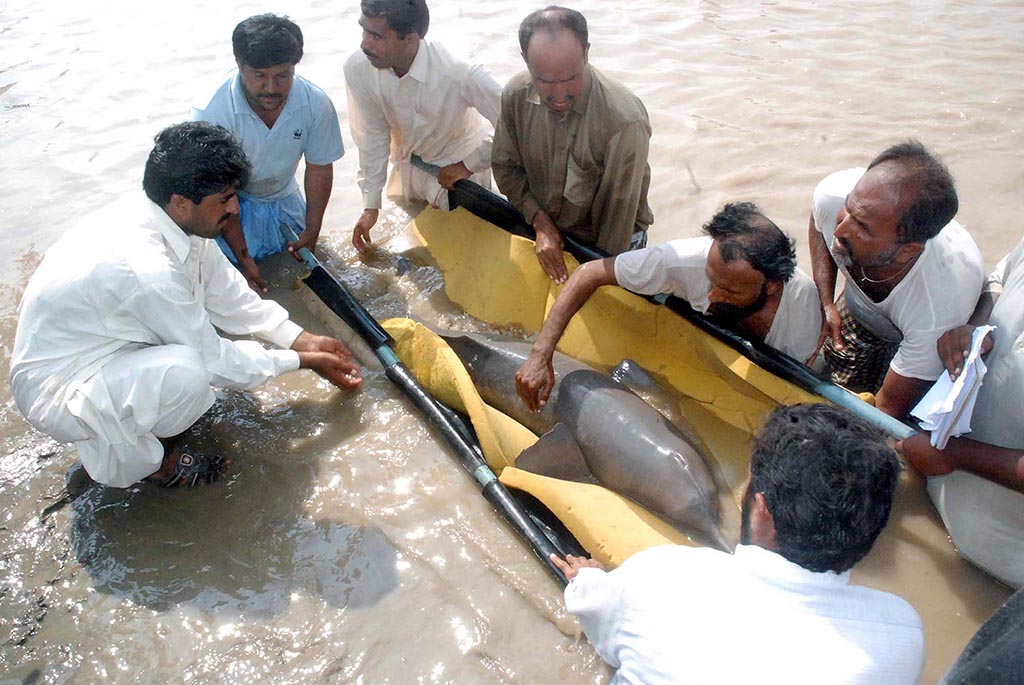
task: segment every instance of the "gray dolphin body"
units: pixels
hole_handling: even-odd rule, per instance
[[[519,340],[473,334],[441,335],[462,360],[483,400],[543,437],[516,460],[519,468],[564,479],[599,483],[645,506],[676,525],[699,533],[721,548],[730,549],[719,527],[717,487],[701,452],[707,449],[691,430],[680,430],[622,383],[558,352],[554,356],[555,383],[548,401],[540,411],[532,414],[516,394],[514,374],[530,352],[530,344]]]

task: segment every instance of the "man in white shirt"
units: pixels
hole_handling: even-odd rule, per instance
[[[984,340],[986,373],[977,396],[971,421],[971,431],[968,436],[951,438],[943,451],[932,447],[929,434],[924,431],[896,445],[919,471],[928,476],[928,491],[945,524],[958,553],[1011,587],[1024,588],[1024,401],[1024,239],[997,266],[989,278],[968,324],[948,331],[938,341],[938,353],[954,380],[960,373],[976,326],[990,324],[996,327]]]
[[[849,584],[850,569],[869,552],[888,519],[901,467],[893,451],[874,429],[844,410],[824,404],[783,406],[771,414],[756,440],[750,463],[750,479],[742,503],[741,543],[733,555],[709,548],[663,545],[637,553],[612,572],[605,572],[596,561],[570,556],[564,561],[552,556],[570,581],[565,591],[566,608],[577,617],[597,653],[616,670],[612,684],[739,683],[757,682],[807,685],[864,683],[917,684],[924,661],[923,624],[908,602],[892,594]]]
[[[677,240],[582,265],[572,274],[558,295],[526,362],[516,374],[517,391],[532,412],[545,404],[554,382],[552,359],[555,348],[571,318],[600,286],[617,285],[644,295],[669,293],[687,301],[694,309],[713,316],[746,337],[760,340],[806,364],[814,359],[821,326],[821,313],[814,284],[797,266],[793,242],[751,202],[729,203],[704,226],[705,237]]]
[[[424,0],[362,0],[359,23],[363,29],[361,47],[349,57],[344,68],[349,101],[350,127],[360,155],[358,183],[362,193],[364,210],[355,226],[352,244],[362,253],[370,242],[370,231],[378,220],[390,159],[393,164],[387,195],[420,200],[448,210],[447,189],[453,188],[456,181],[467,178],[489,189],[492,137],[483,119],[495,125],[499,112],[501,87],[485,67],[465,62],[450,55],[442,45],[424,40],[429,24],[429,12]],[[410,159],[413,154],[442,168],[437,178],[411,166]]]
[[[147,198],[128,198],[88,218],[65,234],[50,249],[29,282],[22,301],[11,365],[11,384],[16,404],[32,425],[61,442],[74,442],[86,471],[95,481],[122,488],[148,476],[164,485],[217,478],[223,464],[175,444],[175,440],[214,404],[213,387],[249,389],[287,371],[308,367],[338,387],[353,388],[360,384],[359,370],[346,347],[332,338],[310,334],[292,322],[284,308],[255,294],[213,241],[238,211],[237,193],[249,177],[250,165],[237,142],[228,130],[203,121],[174,125],[158,134],[146,165],[143,184]],[[257,342],[224,338],[219,331],[236,336],[253,335],[284,349],[267,349]]]
[[[237,264],[253,288],[266,293],[266,286],[256,262],[287,247],[297,258],[300,247],[315,248],[333,185],[333,163],[345,154],[334,104],[321,89],[294,73],[304,51],[301,29],[287,18],[266,14],[247,18],[234,28],[232,43],[238,71],[218,89],[206,107],[193,109],[191,118],[218,124],[234,132],[253,166],[252,177],[239,194],[240,214],[229,219],[218,242],[228,258]],[[299,160],[305,157],[304,199],[295,178]],[[281,231],[282,223],[295,231],[300,239],[291,243]]]
[[[934,348],[938,337],[945,331],[966,322],[978,298],[985,275],[980,253],[969,233],[953,219],[959,206],[953,180],[943,163],[915,140],[886,149],[865,170],[858,168],[831,174],[818,184],[814,194],[809,229],[809,244],[813,274],[825,315],[822,357],[831,380],[849,389],[876,393],[876,407],[895,417],[903,418],[942,373],[942,364]],[[844,275],[845,291],[836,302],[837,273]]]

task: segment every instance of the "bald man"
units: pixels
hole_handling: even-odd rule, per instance
[[[528,71],[516,75],[504,88],[492,154],[492,169],[497,185],[537,232],[536,253],[542,268],[557,284],[569,277],[562,253],[564,232],[614,255],[646,246],[647,231],[654,218],[647,201],[651,172],[647,161],[651,131],[647,112],[641,101],[623,85],[605,76],[588,64],[589,39],[586,20],[580,12],[559,7],[549,7],[531,14],[520,24],[519,42]]]

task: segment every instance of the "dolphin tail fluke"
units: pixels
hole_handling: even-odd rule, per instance
[[[522,452],[515,462],[515,467],[537,474],[569,481],[593,484],[597,484],[598,480],[591,471],[578,444],[566,426],[558,422],[552,430],[545,434],[533,445]]]

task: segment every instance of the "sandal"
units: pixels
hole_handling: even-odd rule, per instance
[[[172,487],[183,484],[187,487],[193,487],[199,483],[213,483],[223,472],[226,466],[226,461],[223,457],[182,451],[172,473],[167,477],[154,481],[161,487]]]

